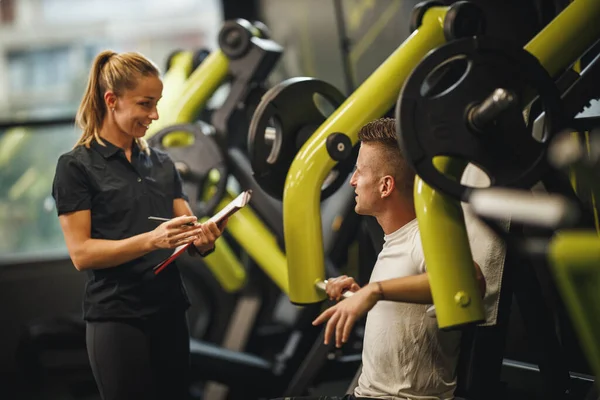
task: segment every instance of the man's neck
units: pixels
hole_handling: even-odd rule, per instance
[[[376,215],[376,219],[386,235],[391,234],[416,218],[413,200],[402,196],[398,196],[393,199],[391,197],[380,214]]]

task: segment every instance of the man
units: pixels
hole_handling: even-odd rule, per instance
[[[374,121],[364,126],[359,133],[361,144],[356,167],[350,183],[355,188],[356,198],[355,210],[358,214],[374,216],[383,229],[385,242],[373,270],[369,284],[360,289],[353,278],[345,276],[329,280],[326,290],[331,299],[340,300],[344,291],[350,290],[355,294],[323,312],[312,324],[317,325],[328,321],[325,334],[325,344],[329,342],[331,335],[335,333],[336,346],[340,347],[347,339],[356,320],[368,312],[365,330],[363,354],[363,367],[354,396],[360,398],[405,399],[452,399],[456,384],[455,374],[461,332],[443,332],[438,329],[436,320],[427,316],[426,309],[433,304],[414,207],[413,188],[415,174],[403,157],[398,146],[394,119],[385,118]],[[478,265],[474,263],[482,294],[485,293],[485,281]]]

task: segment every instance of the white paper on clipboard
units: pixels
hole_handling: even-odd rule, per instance
[[[214,222],[218,225],[222,220],[229,217],[242,208],[246,206],[249,202],[252,194],[252,190],[248,190],[241,193],[216,214],[208,220]]]

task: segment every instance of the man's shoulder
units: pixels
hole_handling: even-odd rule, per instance
[[[384,248],[384,250],[390,258],[398,260],[402,259],[409,260],[409,264],[417,269],[412,273],[419,273],[424,267],[424,255],[418,223],[414,220],[402,228],[403,232],[388,242]]]

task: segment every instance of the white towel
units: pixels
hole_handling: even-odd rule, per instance
[[[484,308],[486,316],[486,321],[480,325],[486,326],[495,325],[497,320],[498,308],[500,297],[500,291],[506,253],[506,249],[503,241],[486,225],[474,214],[468,203],[462,203],[465,219],[466,226],[473,258],[479,265],[486,280],[486,293],[484,299]],[[474,187],[485,187],[489,186],[489,179],[485,173],[472,164],[469,164],[463,174],[461,181],[463,185]],[[500,224],[506,229],[508,229],[509,221],[504,221]]]

